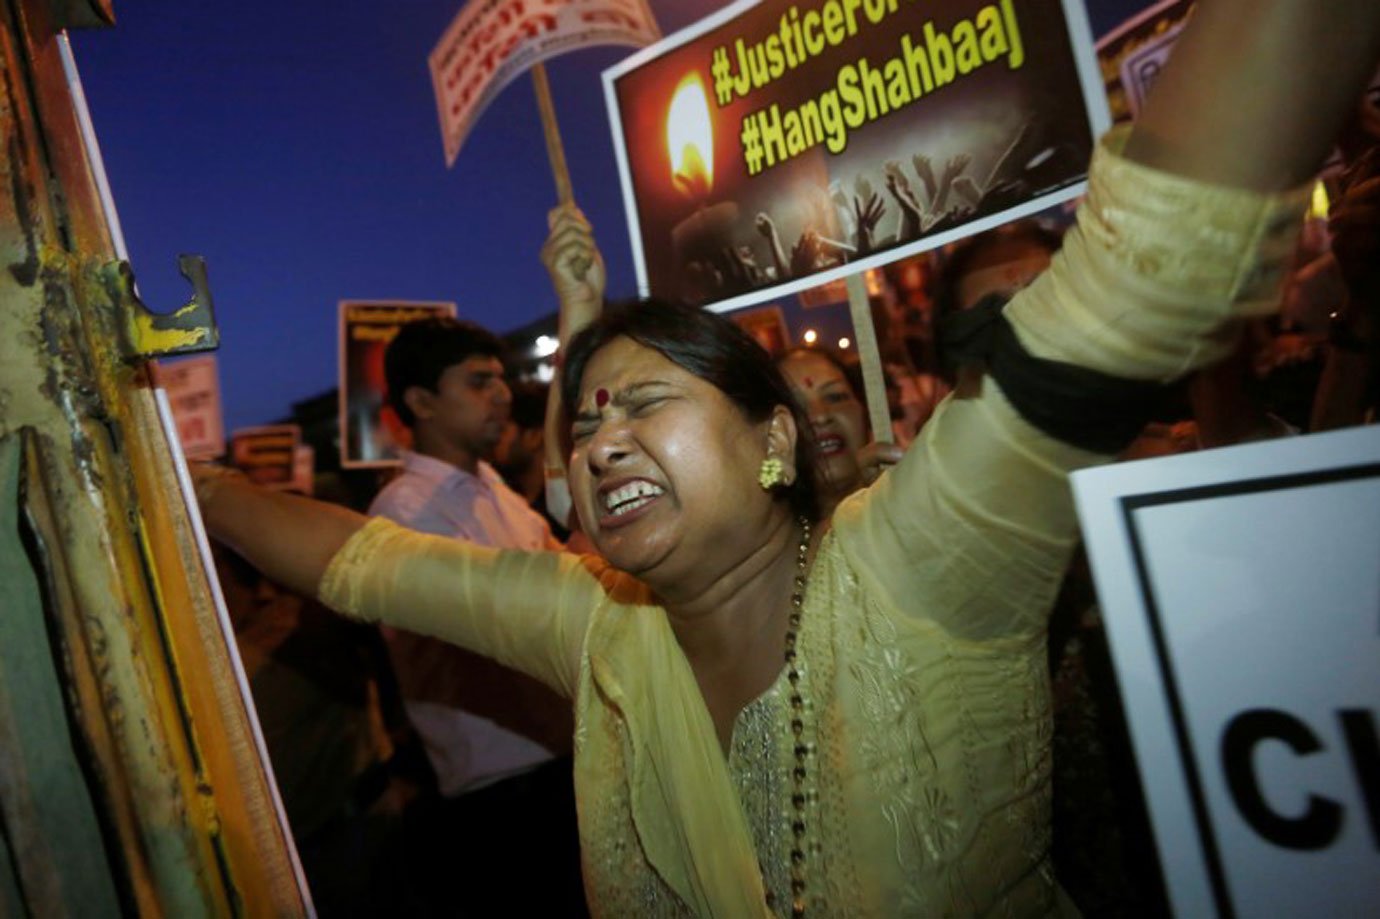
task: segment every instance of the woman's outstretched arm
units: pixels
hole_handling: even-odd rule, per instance
[[[206,528],[214,538],[232,547],[269,578],[353,618],[380,622],[457,644],[534,677],[566,696],[574,694],[580,648],[591,611],[602,595],[601,577],[610,585],[618,579],[604,567],[565,553],[502,551],[442,537],[409,531],[381,517],[371,520],[342,507],[255,487],[239,474],[204,466],[193,473]]]

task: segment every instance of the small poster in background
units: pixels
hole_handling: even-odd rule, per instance
[[[1163,0],[1133,16],[1104,36],[1097,42],[1097,53],[1102,66],[1110,109],[1115,123],[1135,120],[1193,9],[1194,0]]]
[[[455,303],[398,301],[341,301],[339,305],[339,394],[341,465],[345,468],[378,468],[398,465],[401,448],[406,446],[408,432],[386,403],[386,385],[384,371],[384,354],[388,344],[403,324],[434,316],[456,316]]]
[[[791,342],[781,306],[773,304],[734,313],[731,318],[759,344],[769,354],[775,357],[785,353]]]
[[[157,382],[166,392],[184,456],[192,460],[213,460],[225,453],[225,439],[217,360],[214,355],[201,355],[174,361],[159,361],[155,363]]]
[[[297,424],[259,426],[239,429],[232,432],[230,441],[230,463],[243,472],[250,480],[259,485],[280,490],[294,490],[297,484],[297,456],[301,441],[301,430]]]
[[[1373,426],[1080,471],[1071,479],[1175,916],[1369,916],[1380,902],[1380,427]]]
[[[294,454],[293,476],[291,490],[307,496],[314,495],[315,473],[314,467],[315,459],[315,450],[310,444],[298,444],[295,449]]]

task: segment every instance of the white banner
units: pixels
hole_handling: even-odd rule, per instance
[[[203,355],[170,362],[157,362],[157,382],[166,392],[184,455],[189,459],[206,460],[221,456],[226,451],[217,362],[215,355]]]
[[[1380,901],[1380,428],[1370,427],[1089,470],[1073,475],[1074,489],[1174,913],[1179,916],[1373,916]]]
[[[464,140],[488,104],[511,81],[534,64],[562,53],[596,45],[624,45],[641,48],[659,39],[661,34],[645,0],[471,0],[458,14],[428,58],[428,62],[439,113],[447,167],[453,164]]]

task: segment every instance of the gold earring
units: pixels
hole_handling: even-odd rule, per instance
[[[759,472],[759,483],[764,490],[769,491],[778,486],[785,484],[784,465],[780,457],[768,456],[762,462]]]

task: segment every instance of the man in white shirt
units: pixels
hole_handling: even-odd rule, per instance
[[[569,754],[573,729],[569,703],[529,678],[447,643],[398,630],[389,630],[390,653],[406,707],[436,773],[441,800],[425,819],[420,848],[434,865],[448,912],[481,915],[528,905],[546,916],[583,913]],[[526,550],[561,549],[544,520],[485,461],[503,433],[511,402],[497,337],[475,324],[439,317],[403,326],[384,356],[389,404],[413,433],[413,450],[404,454],[403,471],[378,494],[369,511],[413,529],[493,547]]]

